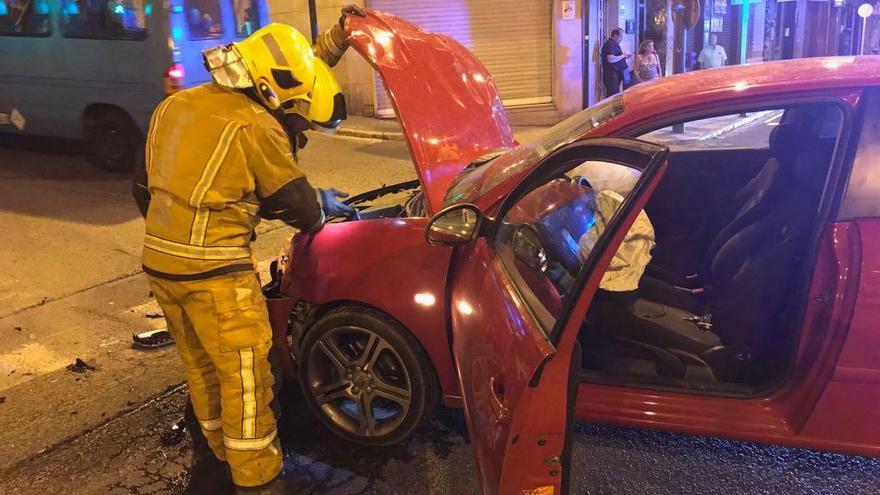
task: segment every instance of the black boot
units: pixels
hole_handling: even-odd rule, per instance
[[[176,425],[178,429],[183,429],[184,433],[189,433],[192,441],[192,461],[190,482],[186,491],[186,495],[233,495],[234,489],[230,469],[227,463],[218,459],[210,448],[206,439],[203,434],[193,411],[191,402],[188,402],[183,419]]]
[[[236,495],[307,495],[313,493],[314,483],[309,475],[302,473],[294,473],[284,474],[282,473],[269,483],[255,487],[236,487]]]
[[[234,491],[234,486],[232,482],[230,470],[228,464],[212,456],[206,456],[194,462],[191,469],[191,477],[185,493],[188,495],[232,495]]]

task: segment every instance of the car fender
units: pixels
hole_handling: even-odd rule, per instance
[[[449,344],[446,305],[446,284],[452,249],[448,247],[431,246],[423,239],[427,218],[386,218],[371,220],[327,224],[320,232],[295,236],[290,249],[288,265],[281,282],[281,291],[288,303],[279,305],[278,311],[287,311],[285,318],[296,302],[303,301],[318,307],[318,313],[342,305],[363,305],[382,311],[403,325],[420,343],[433,364],[446,404],[457,404],[460,396]]]

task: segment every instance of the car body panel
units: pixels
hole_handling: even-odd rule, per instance
[[[316,234],[300,234],[295,239],[290,253],[289,268],[282,278],[281,291],[292,301],[304,301],[319,306],[323,312],[338,305],[358,305],[376,308],[391,316],[408,329],[421,344],[434,365],[447,404],[457,404],[458,391],[447,338],[445,309],[446,279],[452,248],[429,246],[422,237],[426,218],[409,219],[383,219],[328,224]]]
[[[769,396],[756,398],[727,398],[581,383],[576,416],[582,420],[736,438],[794,446],[842,451],[862,455],[880,455],[880,426],[873,419],[873,406],[880,395],[880,360],[872,361],[880,351],[876,338],[864,323],[880,316],[880,297],[863,304],[862,295],[867,283],[873,283],[876,291],[880,255],[867,255],[862,228],[854,223],[830,223],[823,237],[810,291],[796,362],[784,384]],[[872,220],[870,242],[880,242],[880,221]],[[858,392],[842,399],[835,390]],[[846,349],[850,349],[852,358],[848,360]],[[849,344],[854,338],[857,346]]]
[[[493,78],[475,56],[455,40],[444,35],[426,32],[396,16],[367,9],[367,17],[348,16],[346,26],[350,34],[349,45],[364,57],[380,74],[405,134],[413,161],[424,188],[431,212],[438,211],[444,195],[450,183],[469,163],[492,150],[516,145],[512,131]]]
[[[527,384],[541,363],[555,352],[538,324],[527,315],[525,304],[507,280],[502,268],[492,254],[486,238],[482,238],[463,248],[456,258],[450,298],[450,317],[453,330],[453,346],[471,442],[473,446],[483,493],[519,493],[520,490],[500,492],[501,481],[505,474],[505,459],[508,449],[518,449],[511,441],[513,428],[522,429],[523,415],[516,415],[517,423],[511,422],[510,411],[521,405],[526,409],[533,398]],[[548,452],[562,452],[562,435],[545,432],[555,441],[546,448]],[[534,470],[519,466],[531,476]],[[538,481],[537,486],[544,486],[548,483]]]

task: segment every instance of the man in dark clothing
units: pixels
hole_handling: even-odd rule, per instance
[[[615,28],[611,33],[611,37],[605,41],[600,52],[603,70],[603,82],[606,92],[606,96],[610,96],[620,92],[624,72],[628,67],[626,61],[632,54],[624,54],[619,44],[622,34],[621,29]]]

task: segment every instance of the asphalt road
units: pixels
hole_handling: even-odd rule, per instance
[[[122,410],[129,410],[183,380],[180,365],[174,350],[147,353],[130,349],[131,334],[162,326],[164,320],[148,316],[158,310],[139,266],[143,224],[130,195],[129,178],[99,171],[88,165],[75,144],[48,142],[42,139],[0,143],[0,228],[2,245],[0,260],[0,423],[5,431],[0,437],[0,469],[101,422]],[[416,177],[404,143],[315,135],[301,155],[301,165],[315,186],[340,188],[353,194]],[[259,226],[255,250],[258,260],[271,260],[286,246],[293,230],[277,222],[265,222]],[[65,370],[79,357],[99,369],[87,377]]]
[[[162,435],[180,416],[184,399],[181,369],[173,349],[147,353],[129,349],[130,334],[162,323],[147,316],[155,310],[138,262],[143,225],[129,196],[129,180],[90,168],[74,145],[34,142],[0,148],[0,230],[3,234],[3,254],[0,258],[0,425],[0,494],[62,493],[109,494],[185,493],[190,477],[189,444],[186,439],[174,444],[162,443]],[[693,437],[581,424],[576,429],[573,474],[575,493],[879,493],[880,463],[874,460]],[[461,411],[439,409],[407,444],[387,449],[361,449],[337,440],[305,412],[293,393],[289,393],[283,422],[288,468],[307,471],[316,482],[316,493],[474,493],[475,473]],[[415,177],[404,143],[314,135],[302,156],[302,167],[317,186],[333,186],[354,193]],[[261,226],[257,250],[259,259],[271,259],[293,232],[279,224],[267,223]],[[760,121],[715,139],[715,146],[744,146],[763,136],[774,121]],[[78,356],[95,365],[97,370],[80,374],[65,370]],[[672,136],[680,147],[694,136]]]
[[[573,449],[572,494],[797,494],[876,494],[880,483],[880,460],[704,438],[590,424],[577,424]],[[169,426],[178,421],[186,399],[185,390],[181,387],[20,464],[14,469],[0,474],[0,494],[41,495],[48,493],[105,494],[183,494],[224,495],[224,491],[194,491],[190,489],[191,441],[185,434],[172,444]],[[294,391],[285,392],[282,425],[286,470],[306,473],[315,482],[311,494],[356,495],[477,494],[474,464],[461,411],[439,408],[408,442],[398,446],[378,449],[357,447],[336,438],[310,416]]]

